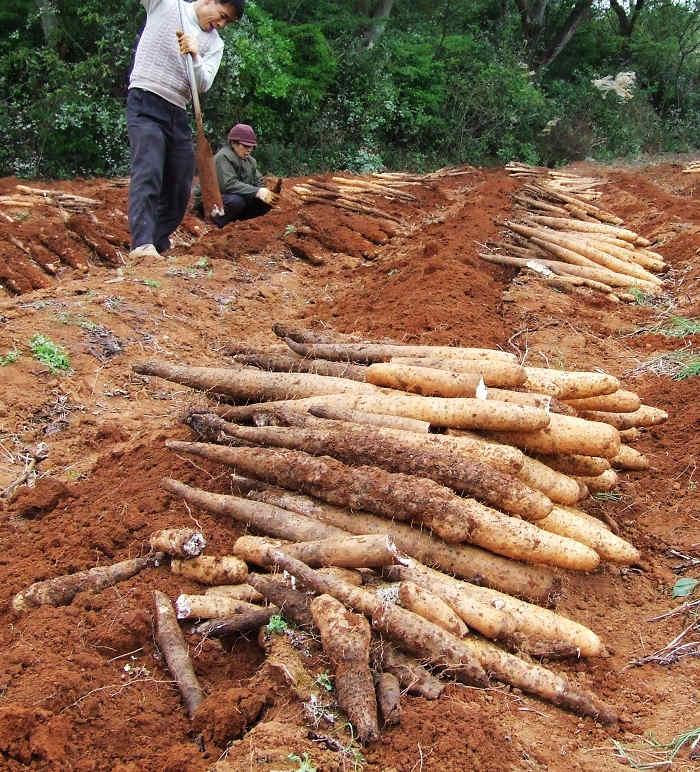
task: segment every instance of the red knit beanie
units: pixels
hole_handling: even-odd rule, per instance
[[[254,147],[257,145],[257,138],[253,129],[250,125],[238,123],[229,131],[228,138],[229,143],[237,142],[245,146]]]

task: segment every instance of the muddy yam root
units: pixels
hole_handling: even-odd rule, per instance
[[[525,521],[504,515],[471,499],[461,498],[448,489],[428,479],[386,472],[375,467],[348,467],[330,458],[309,456],[296,451],[253,448],[235,448],[205,444],[168,441],[168,447],[232,465],[239,471],[273,484],[303,492],[332,504],[363,510],[393,518],[421,522],[448,542],[471,542],[508,557],[581,570],[591,570],[597,566],[599,557],[593,550],[574,541],[548,533]],[[184,490],[181,484],[168,481],[163,483],[168,490]],[[205,506],[215,499],[214,493],[198,497]],[[218,496],[220,501],[230,498]]]
[[[249,494],[254,498],[332,525],[352,533],[386,533],[390,535],[400,550],[425,564],[435,566],[446,573],[454,574],[475,584],[488,586],[508,594],[518,596],[542,605],[549,605],[559,592],[559,580],[546,568],[517,562],[478,548],[466,545],[452,545],[438,539],[426,532],[412,528],[408,525],[362,512],[355,512],[319,502],[307,496],[277,489],[269,488]]]
[[[374,595],[362,589],[349,586],[341,581],[319,576],[314,570],[276,550],[269,550],[269,563],[291,573],[319,594],[329,594],[350,608],[369,617],[372,627],[380,633],[389,637],[408,652],[434,664],[448,665],[451,673],[461,680],[482,686],[488,683],[487,673],[500,680],[581,715],[594,717],[605,723],[617,722],[617,715],[613,708],[589,692],[575,687],[564,678],[541,666],[527,662],[487,642],[470,638],[458,639],[440,628],[405,610],[382,602]]]
[[[201,416],[201,422],[209,421],[212,425],[211,433],[224,441],[228,439],[239,440],[247,444],[278,447],[301,451],[316,456],[330,456],[350,465],[360,464],[379,467],[388,471],[426,477],[461,492],[482,500],[497,508],[533,521],[545,516],[551,509],[552,503],[541,491],[536,490],[514,477],[492,468],[487,464],[458,452],[458,443],[454,441],[441,442],[408,433],[402,433],[377,427],[362,427],[350,423],[320,419],[290,411],[279,411],[280,420],[300,425],[284,426],[248,427],[227,423],[216,417]],[[574,503],[579,497],[578,487],[572,482],[576,497],[568,499],[563,503]],[[550,471],[549,478],[554,478],[557,474]]]
[[[440,597],[471,627],[491,639],[514,640],[516,634],[523,636],[526,642],[547,642],[564,645],[578,651],[584,656],[598,656],[605,650],[600,638],[588,628],[553,611],[536,606],[487,588],[477,587],[450,577],[409,559],[405,565],[391,567],[384,573],[393,580],[411,581]]]
[[[377,392],[377,387],[354,380],[310,373],[289,373],[271,372],[250,368],[239,367],[234,369],[184,366],[157,361],[152,361],[133,366],[134,371],[140,374],[155,376],[199,390],[243,400],[253,401],[278,400],[344,393],[371,394]]]
[[[614,393],[620,386],[618,379],[604,373],[563,371],[542,368],[526,367],[527,380],[524,385],[527,390],[550,395],[563,400],[585,398]]]
[[[444,683],[434,676],[414,658],[398,650],[388,640],[375,640],[371,647],[371,660],[375,670],[388,672],[396,677],[402,689],[406,690],[410,694],[420,696],[429,700],[438,699],[445,687]]]
[[[533,452],[551,455],[564,455],[571,454],[610,458],[617,455],[621,444],[619,434],[614,427],[581,418],[552,414],[549,426],[540,430],[528,432],[497,432],[490,435],[495,439]]]
[[[199,556],[206,546],[206,541],[202,533],[193,529],[180,528],[178,529],[167,529],[153,533],[148,540],[152,550],[163,552],[173,557],[186,559]]]
[[[281,614],[280,609],[273,605],[264,607],[253,606],[248,610],[239,612],[230,618],[212,619],[197,625],[192,629],[193,633],[204,637],[221,638],[256,631],[261,627],[267,624],[272,616]]]
[[[375,685],[378,704],[384,727],[400,725],[401,720],[401,705],[400,701],[401,693],[401,686],[397,677],[391,673],[387,672],[383,672],[375,676]]]
[[[155,606],[156,638],[160,649],[166,661],[169,670],[181,693],[183,702],[191,719],[199,706],[205,697],[196,676],[188,653],[186,644],[171,603],[165,594],[157,590],[153,592]]]
[[[34,583],[14,596],[12,604],[15,611],[25,611],[30,608],[45,605],[60,606],[69,604],[78,593],[88,591],[96,592],[130,578],[146,568],[158,565],[165,558],[162,552],[153,555],[126,560],[109,566],[99,567]]]
[[[255,612],[259,608],[247,602],[216,595],[192,595],[183,593],[176,598],[175,606],[178,619],[190,619],[194,618],[207,619],[220,619],[246,612]]]
[[[364,616],[348,611],[342,603],[328,595],[321,595],[312,601],[311,610],[314,621],[320,633],[323,648],[333,664],[335,675],[335,690],[339,706],[344,710],[362,743],[374,742],[379,739],[378,713],[375,689],[369,666],[371,632],[369,624]]]

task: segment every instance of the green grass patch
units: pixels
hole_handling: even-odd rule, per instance
[[[70,358],[66,350],[44,335],[36,334],[31,339],[29,344],[33,357],[42,363],[48,366],[52,372],[63,371],[69,370],[71,366]]]
[[[289,628],[287,621],[280,615],[274,615],[270,618],[265,630],[269,633],[281,634],[287,631]]]
[[[669,337],[686,337],[700,333],[700,319],[695,319],[679,316],[671,316],[665,326],[661,328],[660,333]]]
[[[700,755],[700,726],[679,734],[666,744],[660,742],[652,735],[644,738],[642,747],[636,748],[624,745],[618,741],[613,740],[613,744],[619,760],[638,770],[661,769],[670,767],[684,748],[688,747],[690,759],[697,759]]]
[[[20,358],[20,351],[14,349],[9,351],[6,355],[0,357],[0,368],[14,363]]]
[[[160,287],[160,283],[158,280],[152,279],[141,279],[140,282],[145,285],[152,288],[157,289]]]
[[[653,296],[647,294],[642,290],[636,287],[630,287],[627,292],[634,297],[634,303],[638,305],[654,305],[654,300]]]
[[[675,380],[683,380],[688,378],[700,376],[700,355],[693,355],[689,360],[674,377]]]

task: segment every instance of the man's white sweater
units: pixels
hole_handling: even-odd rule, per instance
[[[137,88],[152,92],[178,107],[185,108],[191,97],[185,60],[179,49],[176,32],[183,29],[186,34],[196,37],[200,53],[193,61],[198,91],[205,92],[210,88],[218,71],[223,53],[223,43],[216,29],[208,32],[201,29],[197,21],[193,3],[182,2],[182,24],[178,8],[178,0],[140,0],[147,13],[146,24],[138,44],[128,88]]]

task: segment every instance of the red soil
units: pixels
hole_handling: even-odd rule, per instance
[[[0,357],[15,347],[22,352],[17,362],[0,369],[0,490],[24,471],[23,447],[44,440],[50,446],[34,489],[22,488],[1,514],[0,758],[3,769],[118,770],[205,770],[226,754],[230,770],[295,769],[298,765],[286,757],[307,753],[320,770],[351,769],[350,757],[309,738],[300,703],[281,679],[264,666],[264,652],[253,638],[201,643],[188,637],[197,673],[208,698],[193,726],[186,717],[153,638],[152,589],[174,597],[197,586],[154,568],[97,594],[80,593],[68,607],[41,607],[20,615],[11,610],[11,595],[34,581],[143,554],[149,533],[195,522],[205,531],[212,553],[228,552],[240,529],[226,520],[189,509],[159,488],[160,479],[169,475],[200,486],[226,492],[229,470],[198,460],[194,463],[165,450],[164,439],[189,435],[178,421],[187,408],[203,400],[185,388],[131,374],[131,364],[152,357],[207,365],[221,362],[221,345],[231,341],[270,344],[272,321],[307,324],[408,342],[500,346],[526,356],[527,363],[606,368],[650,403],[669,411],[669,422],[646,433],[635,445],[650,456],[653,468],[643,473],[624,474],[618,501],[589,501],[617,521],[623,536],[643,550],[644,571],[603,567],[591,575],[563,574],[564,593],[559,610],[599,632],[611,655],[591,661],[553,663],[552,667],[614,704],[623,716],[619,728],[604,728],[503,687],[486,691],[450,685],[438,701],[404,696],[402,725],[365,750],[365,770],[614,770],[619,768],[611,740],[639,746],[640,735],[649,732],[663,741],[697,725],[699,679],[698,659],[686,658],[671,667],[627,668],[630,661],[663,647],[690,622],[685,616],[647,621],[678,605],[669,595],[679,560],[667,551],[700,554],[697,379],[675,381],[663,375],[629,373],[660,353],[679,349],[698,340],[669,339],[658,332],[663,310],[656,307],[615,305],[586,290],[568,296],[478,259],[479,243],[496,236],[496,220],[509,216],[509,195],[518,186],[503,171],[480,171],[419,190],[417,202],[377,204],[404,221],[393,235],[370,219],[316,205],[300,214],[298,203],[286,192],[281,208],[261,219],[210,231],[189,217],[167,259],[126,264],[127,232],[124,218],[126,190],[104,180],[41,184],[106,201],[88,218],[96,236],[107,241],[126,262],[118,273],[67,229],[57,210],[43,205],[11,223],[2,222],[3,260],[16,272],[19,265],[9,235],[31,248],[42,233],[73,251],[75,264],[90,263],[85,275],[63,258],[57,277],[39,274],[47,287],[0,299]],[[700,216],[691,185],[676,167],[580,170],[608,176],[603,205],[645,235],[658,237],[660,249],[672,267],[668,287],[673,312],[684,316],[698,315]],[[32,334],[42,333],[64,346],[71,355],[73,372],[54,375],[29,355]],[[311,222],[322,237],[313,243],[325,263],[316,267],[292,257],[285,244],[287,226],[301,227]],[[112,333],[121,351],[98,358],[94,325]],[[12,192],[17,180],[0,180],[0,193]],[[691,769],[686,749],[676,769]],[[371,263],[362,258],[366,242],[374,251]],[[320,670],[317,651],[306,664]]]

